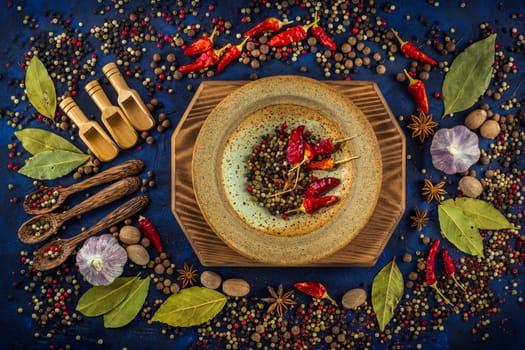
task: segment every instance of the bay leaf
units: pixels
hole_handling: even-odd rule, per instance
[[[142,308],[149,291],[150,281],[150,277],[145,277],[147,278],[135,280],[131,286],[129,292],[121,303],[104,315],[104,328],[117,328],[122,327],[130,323],[136,316]]]
[[[226,296],[219,292],[208,288],[195,286],[190,288],[183,289],[176,294],[171,295],[160,307],[152,318],[152,321],[162,322],[174,327],[187,327],[199,325],[206,322],[216,316],[223,308],[227,300]]]
[[[404,288],[404,283],[403,276],[396,263],[395,262],[395,258],[379,271],[374,278],[372,286],[372,297],[371,295],[372,304],[381,331],[384,331],[385,327],[390,321],[394,314],[395,309],[403,294]]]
[[[442,97],[444,105],[444,116],[450,114],[468,109],[484,94],[488,87],[492,75],[495,52],[495,46],[496,34],[492,34],[486,38],[474,43],[469,46],[453,60],[449,70],[444,79],[442,91]]]
[[[26,91],[29,101],[38,112],[46,117],[53,119],[55,113],[57,101],[56,100],[56,91],[53,82],[41,60],[35,55],[30,61],[26,72],[25,83]]]
[[[483,247],[483,240],[475,223],[469,216],[465,215],[463,211],[458,207],[447,205],[439,205],[438,210],[438,215],[441,231],[444,237],[447,239],[460,250],[468,254],[476,256],[484,256]]]
[[[473,198],[461,197],[454,199],[449,199],[441,203],[441,205],[447,205],[456,207],[462,210],[464,214],[471,218],[479,229],[490,230],[498,230],[512,228],[514,227],[501,212],[485,201]]]
[[[27,128],[16,132],[15,135],[22,144],[25,150],[26,150],[33,155],[44,151],[65,150],[78,153],[83,153],[82,151],[64,138],[52,132],[46,130],[35,128]]]
[[[138,277],[118,277],[112,284],[105,286],[95,286],[86,291],[80,298],[75,309],[86,316],[91,317],[103,315],[113,309],[123,301],[130,291],[130,286],[139,278]]]
[[[84,163],[89,159],[89,155],[62,150],[55,150],[53,151],[44,151],[32,156],[24,166],[20,168],[19,173],[38,180],[51,180],[68,174]]]

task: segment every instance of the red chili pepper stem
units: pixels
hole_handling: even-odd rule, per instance
[[[403,71],[407,77],[409,81],[409,85],[411,85],[416,84],[418,80],[413,78],[406,70],[407,69],[403,69]]]
[[[358,136],[354,135],[352,136],[351,136],[344,138],[333,141],[333,144],[336,145],[340,143],[341,143],[351,140],[356,137]]]
[[[360,156],[354,156],[352,157],[340,160],[334,162],[334,166],[337,165],[344,163],[360,158]]]
[[[404,45],[408,42],[404,40],[399,36],[399,34],[395,29],[391,29],[392,32],[396,38],[399,42],[402,47]]]
[[[448,277],[451,277],[456,285],[457,286],[462,289],[466,294],[467,292],[466,288],[462,285],[463,284],[459,282],[456,277],[455,274],[453,274]]]
[[[453,307],[453,309],[457,312],[459,312],[459,310],[442,292],[437,286],[437,283],[433,283],[435,284],[430,285],[443,300],[445,303]]]

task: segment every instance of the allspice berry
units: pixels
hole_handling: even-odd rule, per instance
[[[476,178],[472,176],[465,176],[460,179],[459,184],[459,188],[463,194],[464,195],[468,197],[475,198],[479,197],[483,191],[483,186],[480,181]]]
[[[481,125],[480,129],[480,133],[482,137],[489,139],[495,139],[499,134],[501,130],[500,124],[497,121],[493,120],[487,120]]]
[[[469,113],[466,118],[464,124],[471,130],[475,130],[479,128],[485,122],[487,118],[487,114],[486,110],[482,109],[476,109]]]

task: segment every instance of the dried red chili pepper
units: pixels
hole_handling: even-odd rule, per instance
[[[455,311],[458,308],[451,303],[451,302],[442,292],[437,286],[437,279],[435,273],[435,262],[437,254],[440,244],[440,240],[437,240],[432,243],[427,257],[426,266],[426,283],[435,290],[438,295],[448,304],[454,307]]]
[[[352,137],[349,137],[334,141],[333,142],[331,138],[327,138],[323,139],[313,146],[314,151],[315,155],[326,155],[331,153],[334,151],[338,144],[349,140],[353,138],[354,138],[354,136],[350,136]]]
[[[408,91],[413,98],[417,104],[425,114],[428,114],[429,110],[428,100],[425,86],[422,80],[412,78],[405,69],[404,72],[407,77],[408,77],[409,81]]]
[[[230,47],[222,56],[219,61],[217,65],[216,72],[218,74],[227,66],[241,55],[243,47],[249,38],[250,37],[246,37],[240,44],[233,46]]]
[[[311,198],[318,197],[323,195],[340,184],[340,180],[338,178],[330,177],[326,177],[324,178],[318,179],[309,183],[305,188],[303,192],[303,198]]]
[[[279,47],[288,45],[292,43],[301,41],[305,39],[310,28],[316,24],[318,20],[314,20],[312,23],[304,25],[298,25],[290,28],[276,35],[270,39],[267,43],[268,46],[273,47]]]
[[[338,196],[323,196],[325,197],[313,198],[307,198],[303,200],[301,207],[289,210],[285,213],[287,214],[299,212],[303,212],[307,214],[312,214],[321,208],[326,207],[338,201]]]
[[[423,63],[427,63],[431,65],[437,65],[437,61],[431,58],[421,51],[416,45],[409,41],[405,41],[401,38],[396,30],[393,29],[391,30],[399,42],[401,46],[401,52],[405,54],[406,56],[414,59],[418,61]]]
[[[448,251],[444,247],[442,250],[442,254],[445,271],[447,275],[448,276],[453,279],[454,283],[459,287],[465,292],[467,292],[464,286],[456,279],[454,262]]]
[[[282,21],[275,17],[271,17],[264,20],[248,30],[242,35],[248,37],[252,37],[260,35],[266,32],[276,32],[280,30],[284,26],[293,23],[293,21],[287,21],[289,20]]]
[[[219,60],[222,54],[225,50],[231,46],[231,44],[228,44],[221,48],[217,50],[215,49],[211,49],[203,53],[192,63],[180,67],[177,69],[181,72],[193,72],[208,68],[216,64]]]
[[[333,51],[337,50],[337,46],[333,39],[328,35],[322,27],[317,24],[319,20],[316,13],[315,17],[316,19],[311,29],[311,32],[316,39],[317,39],[320,44]]]
[[[291,134],[288,142],[287,149],[287,159],[290,164],[294,165],[303,161],[304,157],[304,146],[305,144],[303,136],[305,127],[304,125],[300,125],[294,129]]]
[[[298,290],[306,294],[318,299],[328,299],[332,304],[337,305],[337,302],[333,298],[328,295],[326,287],[322,284],[318,282],[299,282],[294,284],[294,287]]]
[[[139,227],[144,236],[149,239],[155,248],[159,253],[163,252],[163,247],[161,239],[159,234],[156,228],[150,220],[140,215],[138,222]]]
[[[359,158],[357,155],[353,157],[337,161],[331,157],[322,159],[317,161],[311,161],[307,163],[306,168],[314,170],[314,169],[319,170],[331,170],[336,166],[343,163]]]
[[[215,26],[210,36],[204,36],[198,39],[184,49],[183,54],[189,56],[194,55],[205,52],[213,48],[213,40],[216,33],[217,29]]]

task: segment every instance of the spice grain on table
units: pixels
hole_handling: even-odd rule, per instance
[[[446,2],[298,1],[213,2],[205,0],[167,4],[160,1],[108,1],[67,3],[52,0],[32,3],[8,1],[2,4],[0,38],[4,48],[0,78],[4,91],[0,109],[4,144],[2,197],[4,258],[1,285],[6,336],[5,347],[85,348],[97,345],[111,348],[142,347],[211,348],[458,348],[468,344],[481,349],[525,347],[519,328],[523,320],[523,267],[525,250],[523,201],[525,120],[523,6],[513,1]],[[246,81],[280,74],[303,75],[323,81],[373,81],[406,138],[405,160],[406,186],[405,211],[373,267],[347,267],[240,268],[205,266],[170,211],[171,169],[171,127],[176,130],[201,83],[213,80]],[[259,172],[243,172],[240,186],[252,200],[280,220],[299,210],[319,214],[314,202],[323,204],[346,200],[338,195],[346,180],[332,175],[346,165],[358,174],[360,169],[350,160],[368,161],[357,150],[364,138],[350,133],[342,144],[329,133],[308,134],[308,124],[290,152],[288,142],[297,124],[260,139],[254,134],[251,161]],[[89,241],[78,247],[71,259],[49,271],[36,270],[34,248],[18,240],[16,228],[35,214],[22,206],[25,198],[29,209],[65,212],[107,186],[99,184],[68,196],[58,211],[54,208],[62,190],[95,176],[128,159],[144,159],[146,171],[139,174],[142,191],[152,198],[148,208],[95,236],[110,240],[120,260],[115,263]],[[102,72],[103,65],[113,62],[129,86],[139,94],[151,119],[129,144],[119,143],[108,158],[81,136],[93,134],[52,105],[72,97],[89,122],[98,122],[110,141],[118,118],[103,118],[83,90],[89,81],[96,80],[115,106],[119,96]],[[382,332],[378,325],[380,309],[372,303],[372,279],[396,256],[403,279],[403,296],[395,305],[386,300],[394,315]],[[74,217],[58,229],[57,237],[67,239],[90,228],[113,208],[98,208]],[[163,305],[172,313],[191,321],[184,312],[189,305],[202,324],[187,328],[152,320]],[[51,245],[42,255],[48,263],[61,256],[61,245]],[[488,214],[489,221],[501,224],[484,229],[482,202],[502,215]],[[468,253],[459,242],[473,235],[483,243]],[[99,319],[86,313],[86,302],[106,309]],[[44,220],[32,224],[34,236],[43,236],[49,227]],[[218,307],[214,312],[206,313],[206,304]],[[117,332],[110,327],[130,323]],[[190,154],[193,141],[188,139],[186,151]],[[461,203],[477,206],[470,212]],[[142,331],[154,336],[138,339]],[[102,281],[109,286],[91,286]],[[272,189],[272,197],[261,186]],[[309,282],[298,282],[300,274]]]

